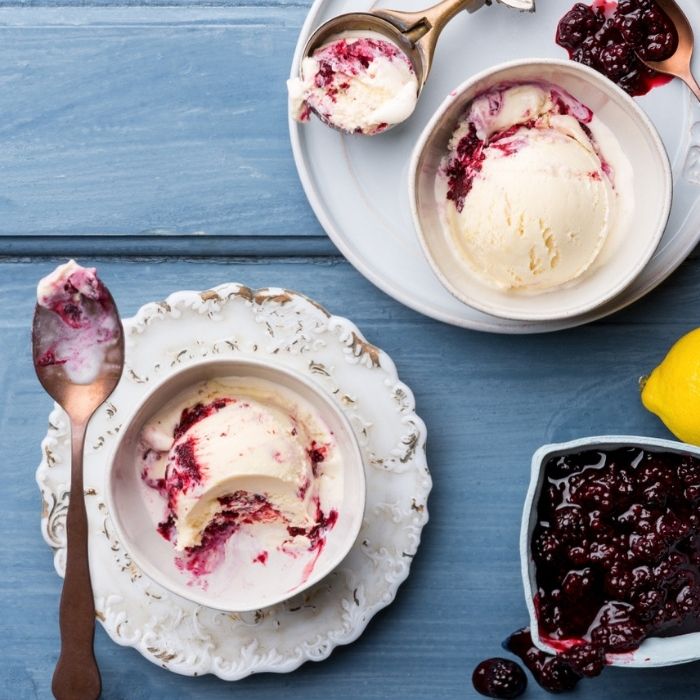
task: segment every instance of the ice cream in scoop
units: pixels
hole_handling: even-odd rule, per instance
[[[377,134],[407,119],[415,109],[418,95],[418,81],[410,59],[399,47],[381,34],[366,32],[348,32],[321,47],[302,60],[300,77],[288,80],[291,114],[297,121],[308,121],[313,111],[322,121],[345,132],[369,135]]]
[[[515,292],[540,293],[573,283],[594,265],[616,220],[620,204],[615,184],[616,173],[608,160],[598,136],[603,134],[607,143],[614,138],[588,107],[554,84],[538,83],[501,84],[474,98],[453,134],[437,185],[445,202],[444,219],[456,254],[471,273],[490,287]]]
[[[237,379],[204,382],[173,402],[147,424],[142,433],[142,475],[145,482],[158,490],[164,500],[163,518],[157,527],[162,535],[173,542],[184,567],[196,574],[209,573],[223,556],[226,543],[234,534],[243,529],[253,532],[259,541],[261,554],[274,547],[297,555],[306,551],[318,554],[337,516],[335,496],[340,481],[339,456],[334,437],[318,414],[299,397],[291,392],[261,380]]]

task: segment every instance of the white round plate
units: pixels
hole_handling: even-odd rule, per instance
[[[534,57],[566,58],[566,53],[553,41],[558,20],[575,2],[550,2],[541,0],[535,14],[521,13],[497,3],[471,14],[462,12],[447,26],[438,45],[432,71],[417,108],[410,120],[377,137],[346,136],[324,126],[316,119],[302,125],[290,120],[290,136],[297,168],[308,199],[324,229],[343,254],[367,278],[392,297],[421,313],[452,324],[488,332],[523,333],[551,331],[587,323],[630,305],[667,278],[693,249],[700,237],[700,106],[679,80],[653,90],[638,101],[658,129],[671,159],[674,184],[674,199],[668,226],[656,253],[637,279],[613,300],[591,312],[560,321],[530,322],[501,319],[478,311],[458,301],[439,283],[422,251],[412,223],[408,192],[408,169],[411,152],[428,120],[449,92],[473,74],[502,61]],[[303,46],[312,30],[324,21],[343,12],[368,10],[374,7],[399,7],[403,10],[417,10],[430,4],[424,0],[382,0],[376,3],[366,0],[316,0],[302,29],[290,73],[296,76]],[[692,0],[678,0],[694,26],[700,26],[700,5]]]
[[[150,662],[185,675],[214,674],[225,680],[235,680],[256,672],[289,672],[307,660],[324,660],[336,645],[352,642],[360,635],[373,615],[392,601],[401,582],[406,578],[428,516],[426,501],[432,485],[425,458],[426,427],[415,412],[412,392],[399,381],[394,363],[383,351],[368,343],[349,320],[331,315],[308,298],[282,289],[252,290],[239,284],[228,284],[203,292],[186,291],[173,294],[165,301],[146,304],[133,318],[124,321],[126,348],[125,372],[113,395],[97,412],[88,426],[84,459],[85,494],[89,524],[89,555],[97,616],[114,642],[137,648]],[[332,396],[350,421],[359,442],[365,467],[367,490],[365,515],[358,539],[347,557],[332,573],[311,588],[282,603],[249,613],[227,613],[198,605],[165,590],[142,573],[117,538],[105,500],[105,473],[124,420],[151,387],[172,373],[205,358],[263,359],[304,374]],[[43,498],[42,529],[45,540],[55,551],[54,564],[59,575],[64,575],[66,547],[65,531],[70,469],[70,438],[67,417],[57,406],[49,416],[49,431],[41,446],[43,457],[36,476]]]

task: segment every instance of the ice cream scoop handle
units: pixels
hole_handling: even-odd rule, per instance
[[[73,422],[71,431],[72,455],[70,497],[66,521],[67,547],[65,577],[60,604],[59,618],[61,645],[60,655],[53,675],[52,690],[57,700],[94,700],[99,697],[101,690],[101,679],[93,649],[95,618],[95,608],[88,561],[88,527],[83,485],[83,453],[86,425]]]

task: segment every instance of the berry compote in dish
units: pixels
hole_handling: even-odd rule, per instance
[[[518,630],[504,643],[505,648],[520,657],[542,688],[555,693],[573,689],[582,678],[598,676],[610,660],[637,649],[647,637],[665,637],[700,631],[700,459],[687,455],[627,447],[607,450],[590,450],[551,458],[544,467],[544,479],[537,507],[537,522],[531,538],[531,555],[534,563],[537,592],[535,596],[539,637],[555,654],[546,653],[535,646],[529,628]]]
[[[667,59],[675,52],[678,42],[677,32],[671,21],[654,0],[621,0],[614,2],[607,0],[597,0],[590,5],[578,2],[563,16],[557,27],[556,42],[567,50],[571,59],[594,68],[616,83],[632,96],[644,95],[654,87],[668,82],[673,78],[646,67],[639,59],[637,53],[645,60],[658,61]]]

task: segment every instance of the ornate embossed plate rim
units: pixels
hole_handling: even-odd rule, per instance
[[[325,635],[299,645],[285,657],[273,649],[261,658],[251,654],[248,664],[228,672],[217,666],[217,660],[206,651],[207,664],[203,667],[181,662],[173,665],[174,655],[154,643],[152,637],[142,633],[135,639],[125,639],[119,635],[119,623],[114,630],[110,625],[114,622],[98,611],[97,616],[112,639],[121,645],[134,647],[152,663],[185,675],[214,674],[225,680],[236,680],[257,672],[290,672],[308,660],[324,660],[336,646],[353,642],[359,637],[374,614],[392,602],[400,585],[408,575],[412,558],[419,545],[421,531],[428,519],[426,503],[432,484],[425,457],[426,428],[415,412],[415,403],[411,390],[399,380],[395,365],[389,356],[366,340],[355,325],[347,319],[332,315],[321,306],[304,295],[281,288],[252,289],[243,285],[230,283],[202,292],[176,292],[163,301],[146,304],[131,318],[124,321],[126,334],[141,336],[152,320],[171,314],[173,318],[205,312],[208,303],[225,305],[233,300],[243,300],[251,314],[265,303],[275,304],[281,309],[288,303],[296,300],[306,306],[307,320],[319,313],[324,320],[323,333],[328,334],[354,359],[354,363],[372,371],[383,371],[386,390],[396,404],[401,424],[410,424],[416,431],[400,460],[419,476],[408,519],[402,526],[410,533],[411,547],[397,555],[383,581],[378,601],[349,615],[347,624],[341,615],[342,629],[328,629]],[[65,516],[68,494],[64,485],[52,487],[46,483],[50,473],[56,474],[67,461],[67,425],[60,407],[55,407],[49,418],[49,430],[42,443],[42,459],[35,475],[42,494],[43,507],[41,520],[43,537],[54,551],[56,573],[63,576],[65,552]],[[133,373],[122,378],[122,382],[133,382],[132,392],[146,392],[146,385]],[[211,610],[191,603],[193,620],[198,612]],[[339,608],[344,608],[345,599],[340,588]],[[353,591],[354,604],[360,609],[362,604]],[[187,342],[191,348],[198,341],[188,337]],[[101,537],[93,523],[93,537]],[[318,369],[310,366],[307,372],[311,374]],[[107,416],[113,409],[107,404]]]

